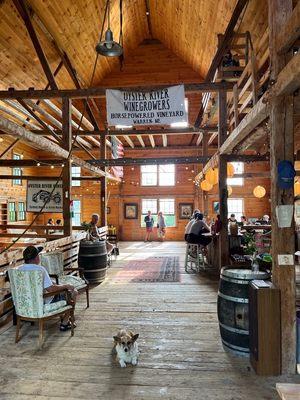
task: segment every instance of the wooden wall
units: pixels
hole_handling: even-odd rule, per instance
[[[27,181],[23,180],[21,185],[13,185],[12,180],[0,179],[1,190],[0,193],[0,199],[1,209],[4,204],[11,202],[15,202],[16,204],[19,202],[26,202],[26,182]],[[23,143],[19,142],[13,149],[3,156],[3,159],[12,159],[14,153],[21,155],[26,159],[35,159],[37,151],[28,146]],[[0,139],[4,140],[0,142],[0,153],[4,152],[13,141],[15,140],[5,135]],[[13,224],[23,224],[32,220],[32,214],[27,212],[26,217],[26,221],[18,221]],[[12,174],[12,168],[1,168],[1,174],[6,175]],[[32,173],[32,168],[23,168],[22,171],[23,175]],[[2,214],[1,219],[2,220],[3,215]]]

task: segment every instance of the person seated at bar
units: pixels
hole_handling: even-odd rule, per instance
[[[228,221],[228,223],[237,223],[237,221],[235,216],[236,215],[232,213],[229,218]]]
[[[189,234],[190,234],[191,228],[193,224],[195,221],[195,216],[201,212],[197,209],[195,209],[191,217],[189,222],[188,223],[185,227],[185,234],[184,238],[186,242]]]
[[[195,217],[195,220],[191,227],[190,232],[187,237],[187,242],[193,244],[199,244],[205,247],[206,246],[213,240],[211,239],[213,238],[202,235],[205,233],[209,233],[210,231],[209,227],[207,225],[203,220],[203,214],[201,213],[197,213]]]
[[[49,293],[54,292],[61,289],[67,289],[70,293],[72,301],[76,304],[76,298],[78,293],[74,286],[68,284],[64,285],[53,284],[53,283],[47,271],[44,267],[40,265],[40,258],[39,253],[44,249],[41,246],[37,247],[31,245],[25,248],[23,252],[24,264],[17,268],[22,271],[33,271],[35,270],[42,271],[43,275],[43,286],[44,292]],[[70,313],[68,310],[64,315],[62,321],[60,325],[60,330],[65,331],[71,329]],[[54,303],[61,300],[61,296],[55,296],[51,297],[47,297],[44,301],[46,304],[50,303]]]
[[[248,225],[248,222],[246,216],[241,216],[241,223],[240,221],[239,226],[244,227],[242,226]]]
[[[99,215],[97,214],[92,214],[90,225],[91,225],[91,233],[90,231],[91,240],[98,240],[102,239],[100,234],[99,233],[97,225],[99,221]],[[106,243],[107,253],[109,254],[113,251],[114,245],[109,242],[106,239]]]

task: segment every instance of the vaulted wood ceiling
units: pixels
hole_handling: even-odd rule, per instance
[[[131,56],[138,45],[145,39],[152,37],[159,40],[196,71],[201,77],[205,76],[216,49],[218,33],[223,33],[229,21],[236,2],[235,0],[148,0],[150,15],[150,25],[147,21],[146,10],[146,0],[123,0],[124,20],[123,28],[124,36],[125,59]],[[50,33],[57,43],[68,55],[85,85],[89,84],[95,57],[95,46],[97,42],[104,14],[105,0],[26,0],[32,11],[33,22],[53,72],[59,63],[59,57],[52,44]],[[25,88],[32,86],[40,88],[45,87],[46,81],[23,22],[11,0],[5,0],[0,3],[0,85],[2,90],[10,86]],[[259,36],[265,27],[267,2],[251,0],[243,24],[255,36]],[[97,84],[118,65],[118,60],[99,57],[94,83]],[[119,35],[119,0],[111,0],[111,24],[116,40]],[[73,87],[65,72],[61,71],[57,79],[60,87]]]
[[[233,0],[123,0],[123,29],[125,56],[124,67],[120,73],[119,60],[99,56],[93,86],[103,85],[108,87],[184,83],[201,81],[205,76],[216,51],[217,43],[217,34],[225,31],[237,1]],[[106,0],[25,0],[31,12],[32,21],[53,73],[61,60],[52,40],[68,55],[83,87],[89,86],[94,62],[96,57],[95,46],[98,40],[104,13]],[[15,8],[13,0],[2,0],[0,6],[0,89],[6,89],[11,86],[21,90],[30,87],[42,89],[46,86],[47,81],[23,21]],[[267,19],[267,3],[260,0],[250,0],[247,11],[237,26],[240,32],[250,31],[254,44],[266,29]],[[119,36],[119,0],[111,0],[111,25],[116,41]],[[189,96],[189,123],[193,124],[200,106],[201,95]],[[55,78],[59,88],[73,88],[74,84],[63,67]],[[171,137],[168,143],[186,144],[190,143],[190,137]],[[101,127],[105,118],[105,102],[100,103]],[[145,12],[149,9],[149,19]],[[162,138],[157,138],[158,144]],[[133,141],[138,144],[136,137]]]

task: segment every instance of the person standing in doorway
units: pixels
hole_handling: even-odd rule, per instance
[[[145,216],[144,221],[146,225],[146,231],[145,242],[150,241],[151,237],[151,234],[153,230],[154,220],[152,216],[151,211],[149,210],[147,215]]]
[[[165,219],[162,212],[161,211],[158,213],[157,220],[157,235],[160,240],[163,241],[165,237],[166,231],[166,226]]]

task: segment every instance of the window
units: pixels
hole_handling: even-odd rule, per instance
[[[175,186],[175,164],[167,164],[165,165],[145,165],[141,167],[141,185],[144,186]]]
[[[167,164],[165,165],[159,165],[159,186],[174,186],[175,184],[175,165],[173,164]]]
[[[16,220],[16,206],[15,202],[9,202],[8,205],[8,221],[11,222],[15,222]]]
[[[15,168],[12,168],[12,173],[13,175],[17,175],[21,176],[22,175],[22,171],[21,168],[17,167],[13,167]],[[22,180],[20,179],[13,179],[12,182],[13,185],[22,185]],[[14,153],[13,156],[13,160],[21,160],[21,155]]]
[[[141,176],[142,186],[156,186],[157,184],[157,165],[144,165],[142,166],[141,167]]]
[[[20,221],[24,221],[26,220],[25,203],[23,202],[19,202],[18,205],[18,220]]]
[[[167,227],[172,227],[176,226],[175,215],[175,199],[142,199],[142,204],[141,227],[145,227],[144,219],[150,209],[154,220],[154,227],[157,222],[157,212],[162,211],[164,216]]]
[[[245,200],[236,198],[237,199],[228,199],[228,218],[229,218],[231,214],[235,214],[237,220],[240,221],[240,217],[244,214],[244,201]]]
[[[73,166],[72,167],[72,172],[71,170],[72,175],[72,179],[74,177],[80,177],[81,175],[81,167]],[[72,180],[72,186],[79,186],[81,185],[80,180]]]
[[[227,184],[231,186],[243,186],[244,184],[244,178],[240,177],[233,177],[227,179]],[[244,172],[244,163],[242,162],[234,162],[230,163],[234,166],[234,173],[237,174],[243,174]]]
[[[73,200],[73,210],[72,225],[75,226],[80,226],[81,222],[81,201],[79,200]]]

